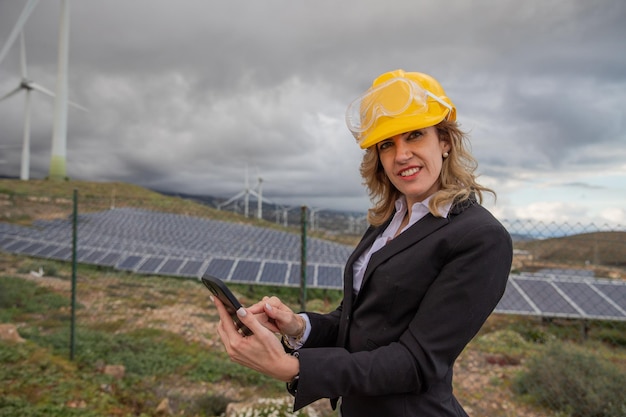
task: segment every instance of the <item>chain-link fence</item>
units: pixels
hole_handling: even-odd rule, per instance
[[[626,406],[623,393],[626,372],[626,228],[618,225],[549,223],[504,219],[503,223],[513,237],[515,251],[510,284],[501,305],[468,349],[479,353],[484,369],[494,372],[488,383],[513,395],[518,403],[533,410],[534,415],[557,416],[626,416]],[[295,270],[299,262],[298,240],[303,218],[300,208],[250,204],[243,202],[220,207],[220,200],[184,199],[121,185],[111,184],[79,191],[78,210],[79,224],[95,224],[114,213],[120,227],[107,223],[89,238],[78,233],[79,260],[125,270],[168,275],[196,276],[209,267],[219,267],[236,277],[239,266],[245,274],[254,271],[263,281],[263,271],[286,274],[284,280],[261,282],[276,285],[295,285],[298,281],[290,281],[289,267]],[[71,241],[72,195],[64,191],[43,189],[26,192],[0,190],[0,251],[69,261],[67,248]],[[311,246],[315,252],[312,269],[316,278],[310,284],[333,288],[332,280],[324,281],[325,273],[335,273],[366,227],[364,214],[315,209],[308,210],[306,218],[311,239],[332,240],[329,246]],[[220,254],[207,252],[219,250],[193,239],[184,247],[187,237],[173,219],[187,221],[210,220],[214,226],[229,224],[244,228],[229,229],[228,233],[252,233],[233,237],[219,248]],[[231,253],[244,239],[249,245],[258,244],[263,250]],[[128,251],[126,255],[104,262],[108,253]],[[205,257],[191,267],[191,261],[199,249]],[[202,236],[205,243],[217,238],[218,231]],[[139,221],[161,220],[155,224],[136,226]],[[198,232],[205,224],[185,223]],[[174,248],[164,244],[161,238],[179,243]],[[140,234],[152,232],[147,240],[141,242]],[[280,240],[290,235],[285,250]],[[257,230],[271,230],[273,235],[263,235]],[[463,400],[463,385],[457,389]]]

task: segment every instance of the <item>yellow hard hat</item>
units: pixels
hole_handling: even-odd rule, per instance
[[[435,125],[445,119],[452,121],[456,120],[456,109],[437,80],[426,74],[415,72],[406,72],[401,69],[385,73],[376,78],[369,89],[362,95],[350,104],[346,112],[346,122],[361,148],[365,149],[383,140],[399,134]]]

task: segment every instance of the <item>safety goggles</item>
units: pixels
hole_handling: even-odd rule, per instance
[[[394,78],[367,90],[363,95],[356,99],[348,106],[345,117],[348,128],[358,140],[362,133],[371,128],[380,117],[391,117],[400,115],[409,116],[427,113],[429,109],[427,101],[429,97],[448,109],[448,115],[453,111],[452,107],[447,103],[415,82],[405,78]]]

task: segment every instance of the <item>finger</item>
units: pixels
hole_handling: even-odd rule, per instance
[[[267,315],[272,319],[278,322],[287,322],[291,319],[293,314],[294,314],[292,310],[288,308],[281,303],[277,306],[268,301],[264,306],[264,310]]]
[[[222,302],[216,297],[210,297],[212,298],[218,312],[220,319],[220,326],[227,332],[232,336],[233,332],[238,332],[238,329],[232,317],[230,316]],[[219,332],[219,326],[218,329]]]
[[[264,309],[265,301],[262,300],[248,307],[247,309],[254,314],[264,313]],[[266,297],[265,297],[263,298],[268,298]]]
[[[269,330],[264,327],[257,319],[254,314],[250,313],[246,308],[242,307],[236,311],[236,313],[240,321],[249,329],[255,334],[260,334],[263,332],[269,332]]]

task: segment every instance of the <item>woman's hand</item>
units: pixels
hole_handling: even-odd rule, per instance
[[[230,358],[235,362],[274,378],[287,382],[291,381],[299,372],[299,364],[298,359],[286,353],[282,345],[271,329],[266,328],[259,319],[262,314],[255,314],[242,307],[237,312],[239,320],[255,334],[245,337],[239,333],[237,327],[218,298],[211,297],[218,311],[220,318],[218,326],[218,333]]]
[[[301,336],[304,332],[305,321],[300,315],[296,314],[276,296],[265,297],[259,302],[250,307],[248,311],[254,314],[262,325],[274,333],[279,333],[293,337]]]

